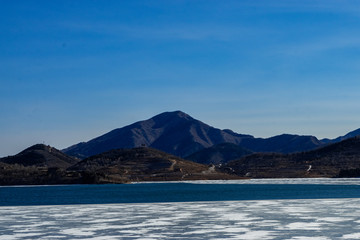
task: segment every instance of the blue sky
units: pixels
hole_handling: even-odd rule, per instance
[[[20,1],[2,1],[0,11],[0,156],[14,154],[33,144],[44,142],[60,149],[82,141],[87,141],[108,131],[148,118],[165,111],[181,110],[217,128],[229,128],[239,133],[251,134],[257,137],[266,137],[287,133],[333,138],[360,127],[360,113],[358,105],[360,101],[360,2],[341,0],[318,1],[314,0],[202,1],[65,1]]]

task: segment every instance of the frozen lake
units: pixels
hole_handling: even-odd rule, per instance
[[[333,195],[333,198],[311,199],[238,200],[234,201],[209,201],[138,203],[88,204],[13,206],[0,206],[0,239],[111,239],[154,239],[210,239],[307,239],[360,239],[360,198],[339,198]],[[304,180],[284,179],[282,180],[255,180],[250,184],[260,184],[266,188],[266,184],[280,184],[279,187],[299,187],[302,191],[312,184],[332,186],[336,189],[330,193],[335,195],[337,191],[343,193],[334,186],[340,186],[358,192],[357,188],[349,188],[349,186],[359,186],[359,179],[338,180],[330,179]],[[227,185],[233,186],[234,182],[223,182],[195,182],[207,185],[216,184],[220,187]],[[27,187],[19,188],[13,187],[20,191],[31,188],[35,189],[38,187]],[[154,186],[150,184],[139,184],[143,186]],[[6,191],[0,192],[3,198]],[[237,185],[245,183],[237,181]],[[328,188],[318,188],[323,190]],[[10,188],[1,188],[6,190]]]
[[[255,239],[312,239],[360,239],[360,199],[322,199],[320,200],[276,200],[209,202],[133,204],[110,204],[84,205],[0,207],[0,239],[120,239],[151,239],[155,240],[162,239]]]

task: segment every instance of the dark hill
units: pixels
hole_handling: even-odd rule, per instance
[[[0,185],[33,185],[56,184],[60,184],[87,183],[87,177],[75,172],[67,172],[66,169],[79,161],[79,160],[66,155],[60,151],[52,147],[41,144],[38,144],[28,148],[16,155],[3,158],[0,159]]]
[[[165,112],[147,120],[141,121],[122,128],[119,128],[89,141],[80,143],[63,150],[64,153],[83,159],[90,156],[114,149],[125,148],[131,148],[143,146],[152,147],[171,154],[182,157],[188,156],[205,148],[208,148],[221,143],[230,143],[235,144],[255,152],[280,152],[284,153],[305,151],[317,148],[325,144],[312,136],[307,136],[291,135],[285,134],[266,139],[258,138],[248,135],[238,134],[230,130],[221,130],[210,126],[180,111],[173,112]]]
[[[253,138],[253,136],[237,134],[228,130],[224,131],[217,129],[199,121],[180,111],[166,112],[144,121],[137,122],[128,126],[114,130],[101,136],[84,143],[76,144],[62,151],[69,155],[84,158],[107,151],[114,149],[125,148],[131,148],[143,146],[151,147],[178,156],[187,156],[204,148],[210,147],[219,143],[228,142],[236,144],[240,144],[244,138]]]
[[[113,150],[87,158],[73,166],[68,170],[80,172],[90,172],[95,174],[98,182],[136,181],[179,180],[210,179],[230,179],[235,177],[223,173],[217,172],[214,167],[204,165],[185,160],[163,152],[151,148],[141,147],[142,148],[126,149],[119,149]]]
[[[62,152],[50,146],[42,144],[37,144],[24,150],[16,155],[3,158],[0,158],[0,162],[11,164],[16,164],[25,166],[46,167],[50,168],[55,167],[65,169],[80,161],[72,157],[68,156]]]
[[[203,149],[185,158],[186,159],[199,163],[204,164],[213,164],[217,165],[226,163],[230,161],[231,160],[237,159],[249,154],[253,153],[253,152],[237,145],[230,143],[223,143],[207,148]]]
[[[246,156],[240,159],[229,162],[227,166],[232,169],[240,176],[248,176],[261,178],[264,177],[274,177],[278,178],[283,177],[334,177],[342,175],[342,178],[346,176],[345,172],[353,172],[357,169],[360,169],[360,137],[355,137],[314,150],[307,152],[289,154],[269,153],[259,153]]]

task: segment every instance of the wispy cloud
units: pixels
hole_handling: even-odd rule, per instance
[[[295,12],[320,12],[353,13],[360,14],[360,1],[354,0],[329,0],[325,1],[321,0],[285,0],[275,1],[262,0],[258,1],[248,1],[240,5],[247,6],[256,7],[260,9],[265,9],[267,12],[272,11]]]
[[[191,40],[195,41],[204,40],[233,41],[232,40],[256,33],[256,32],[261,33],[269,31],[265,29],[255,29],[244,26],[212,24],[200,25],[202,24],[176,24],[146,25],[129,25],[118,23],[81,23],[65,22],[60,24],[61,28],[71,31],[96,34],[114,37],[126,37],[135,39],[164,40]]]
[[[324,54],[332,51],[339,50],[350,50],[356,48],[360,49],[360,37],[354,36],[349,37],[343,36],[331,36],[329,37],[324,37],[316,38],[308,40],[305,40],[301,42],[294,42],[283,45],[277,47],[275,51],[279,54],[287,56],[295,56],[299,57],[314,56]]]

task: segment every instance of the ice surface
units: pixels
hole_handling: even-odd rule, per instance
[[[0,207],[0,239],[100,239],[157,239],[200,239],[257,239],[287,239],[300,240],[313,239],[317,240],[336,239],[360,239],[360,199],[322,199],[320,200],[271,200],[249,201],[207,202],[164,203],[128,204],[71,205],[57,206],[32,206]]]
[[[204,184],[316,184],[339,185],[360,185],[360,178],[282,178],[272,179],[268,178],[266,179],[253,179],[231,180],[206,180],[184,181],[172,181],[175,182],[183,183]],[[161,183],[159,182],[141,182],[140,184],[150,183]],[[138,184],[140,183],[135,182],[132,184]],[[162,183],[169,183],[168,181]]]

